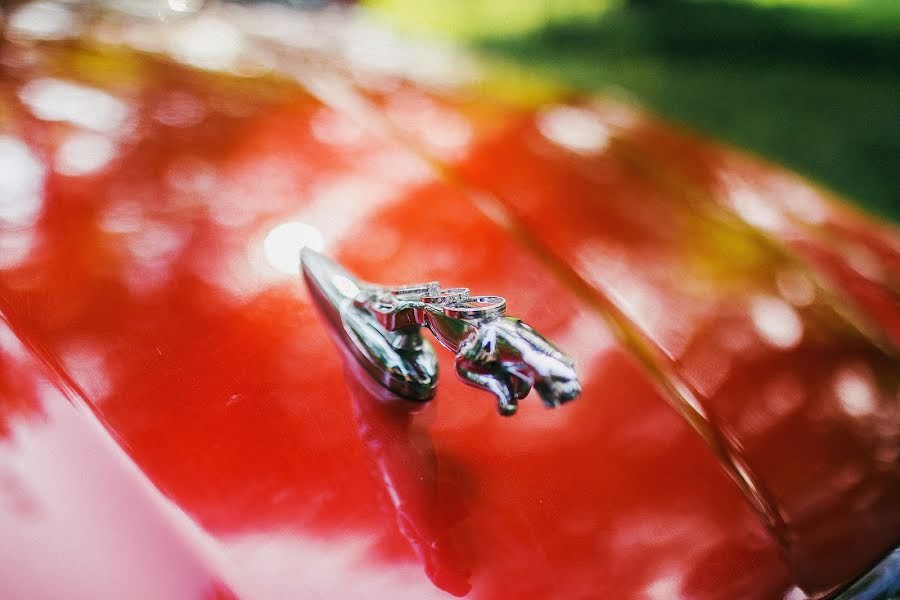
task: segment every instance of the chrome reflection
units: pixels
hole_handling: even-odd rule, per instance
[[[342,352],[358,435],[367,451],[367,457],[375,479],[382,486],[389,503],[387,511],[419,560],[427,576],[437,587],[456,596],[466,595],[471,590],[470,575],[466,560],[458,551],[453,538],[454,521],[464,518],[466,514],[458,514],[455,518],[440,508],[448,499],[441,498],[437,479],[438,469],[437,453],[430,434],[415,417],[422,405],[401,402],[399,397],[373,380],[346,348]]]
[[[836,600],[891,600],[900,597],[900,547],[896,548],[870,571],[837,597]]]
[[[448,513],[438,482],[438,458],[434,443],[426,427],[416,417],[423,409],[422,405],[402,401],[402,398],[373,379],[356,356],[352,346],[345,344],[345,329],[335,317],[327,328],[336,341],[344,366],[357,433],[366,451],[366,457],[373,477],[383,492],[382,509],[394,523],[421,564],[425,573],[435,586],[455,596],[465,596],[472,588],[467,558],[460,552],[453,533],[455,525],[466,516],[465,512]],[[356,297],[362,290],[352,276],[336,272],[330,280],[338,297]]]

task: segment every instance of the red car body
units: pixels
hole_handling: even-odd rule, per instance
[[[820,598],[836,593],[888,554],[900,541],[900,301],[900,240],[895,229],[874,221],[789,173],[661,123],[637,109],[608,101],[545,97],[538,103],[502,101],[476,79],[446,87],[408,73],[395,54],[377,55],[362,34],[349,48],[332,31],[323,43],[289,43],[316,29],[304,15],[233,7],[167,24],[74,15],[83,37],[53,40],[8,18],[0,83],[0,378],[0,595],[4,598],[440,598]],[[584,388],[580,399],[550,412],[530,397],[512,418],[498,417],[490,397],[454,379],[450,354],[441,355],[443,376],[436,399],[420,406],[393,398],[336,348],[295,269],[300,245],[318,247],[370,281],[434,280],[508,298],[509,308],[574,356]],[[278,36],[259,32],[278,21]],[[346,28],[363,27],[344,14]]]

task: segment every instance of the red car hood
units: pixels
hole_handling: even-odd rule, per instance
[[[5,598],[412,597],[796,598],[825,596],[860,574],[900,541],[899,401],[900,239],[894,229],[872,221],[788,173],[667,126],[634,108],[602,100],[547,99],[533,107],[476,93],[486,84],[475,78],[447,89],[437,62],[416,73],[407,50],[377,56],[370,41],[378,31],[345,14],[339,30],[311,35],[332,17],[229,8],[167,26],[99,19],[80,40],[46,41],[21,31],[2,47],[0,196],[0,587]],[[434,280],[508,298],[511,312],[530,322],[575,358],[584,386],[580,399],[552,412],[527,399],[515,418],[499,418],[489,397],[455,380],[449,354],[441,357],[443,377],[436,399],[421,408],[392,401],[336,349],[296,271],[302,245],[320,248],[371,281]],[[121,45],[169,53],[147,55]]]

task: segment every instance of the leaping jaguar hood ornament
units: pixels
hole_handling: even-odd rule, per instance
[[[434,396],[438,375],[438,363],[433,347],[421,334],[423,328],[430,330],[441,345],[456,354],[456,372],[465,383],[491,392],[497,399],[499,414],[506,416],[515,414],[519,400],[525,397],[533,387],[547,407],[556,407],[577,397],[581,391],[573,361],[528,325],[516,318],[505,316],[506,300],[497,296],[474,296],[465,288],[442,289],[437,282],[398,286],[387,286],[364,282],[324,255],[307,248],[301,254],[302,271],[312,294],[346,347],[375,379],[396,394],[415,401],[426,401]]]

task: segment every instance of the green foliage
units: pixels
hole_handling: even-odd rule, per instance
[[[832,188],[874,212],[900,222],[900,2],[890,0],[714,0],[651,2],[633,0],[620,2],[560,2],[542,18],[532,18],[512,29],[492,25],[487,16],[481,16],[477,27],[445,29],[442,34],[464,39],[487,57],[509,62],[579,89],[627,95],[667,117],[785,165]],[[407,4],[402,15],[406,28],[433,33],[433,29],[417,25],[416,5],[430,5],[429,11],[448,14],[471,1]],[[511,8],[509,1],[487,0],[480,3],[484,15],[491,13],[483,5]],[[382,8],[404,4],[406,0],[380,0]],[[534,0],[525,4],[548,5]]]

